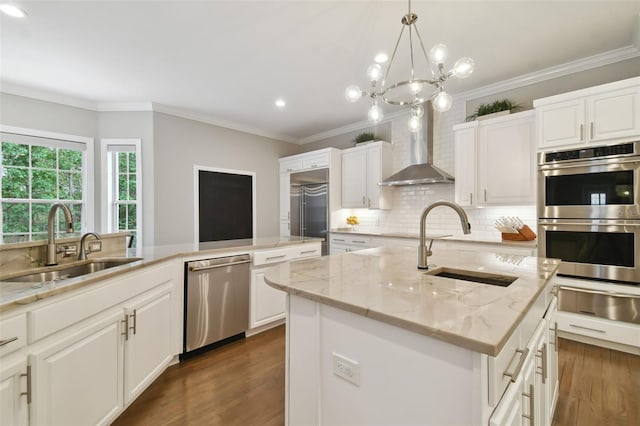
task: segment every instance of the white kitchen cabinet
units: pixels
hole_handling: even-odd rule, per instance
[[[342,208],[358,208],[389,209],[391,205],[391,195],[388,187],[381,187],[377,184],[391,174],[392,156],[392,145],[386,142],[379,141],[343,150],[342,159]]]
[[[547,380],[545,394],[544,407],[543,414],[547,416],[544,424],[552,426],[552,414],[555,410],[558,394],[559,387],[558,364],[558,347],[557,324],[557,298],[554,294],[545,317],[547,329],[546,330],[547,336],[546,340],[547,346]]]
[[[80,425],[109,424],[124,409],[123,400],[124,331],[123,322],[124,317],[122,309],[115,309],[98,318],[91,320],[55,339],[51,343],[33,351],[29,361],[32,369],[33,393],[31,423],[38,425]]]
[[[352,235],[336,233],[330,233],[330,254],[337,254],[351,252],[369,248],[371,247],[371,238],[363,235]]]
[[[321,242],[313,242],[276,249],[260,250],[253,253],[253,261],[251,274],[250,305],[250,327],[254,332],[257,330],[261,331],[278,324],[285,318],[286,298],[286,293],[268,285],[264,279],[265,270],[281,262],[321,256]]]
[[[27,373],[28,369],[26,356],[17,356],[15,357],[3,357],[1,361],[2,367],[0,371],[0,425],[25,426],[28,424],[28,414]]]
[[[640,136],[640,77],[629,79],[545,98],[533,101],[536,110],[538,131],[538,149],[580,146],[587,144],[610,140],[631,140]]]
[[[285,172],[281,172],[280,175],[280,221],[290,221],[290,173]]]
[[[164,285],[158,290],[127,303],[125,310],[127,330],[125,337],[124,403],[128,404],[147,388],[172,360],[173,356],[171,341],[171,315],[173,302],[171,285]]]
[[[476,192],[477,156],[476,148],[477,132],[477,124],[470,127],[466,126],[455,131],[455,198],[456,202],[462,206],[475,206],[474,202],[478,202],[477,196],[473,199]]]
[[[456,201],[465,206],[534,205],[536,200],[535,183],[535,115],[532,110],[521,113],[455,126],[455,142],[456,182],[455,193]]]

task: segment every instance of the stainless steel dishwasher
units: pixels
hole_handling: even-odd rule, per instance
[[[206,350],[218,343],[244,337],[244,333],[248,329],[249,313],[250,273],[250,254],[237,255],[189,262],[185,264],[186,279],[185,285],[184,341],[183,354],[194,353],[200,349]]]

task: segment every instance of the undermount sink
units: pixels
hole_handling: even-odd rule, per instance
[[[443,267],[442,267],[426,272],[424,274],[452,279],[499,286],[506,287],[516,281],[518,277],[513,276],[493,274],[477,271],[472,271]]]
[[[17,282],[23,282],[40,283],[60,280],[82,276],[141,260],[141,258],[109,258],[107,259],[95,259],[84,263],[65,266],[56,266],[49,270],[34,273],[30,273],[6,279],[6,281]]]

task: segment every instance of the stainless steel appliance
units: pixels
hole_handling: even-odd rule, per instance
[[[640,141],[621,144],[562,151],[540,153],[538,159],[538,217],[539,256],[563,259],[558,273],[564,275],[640,284]]]
[[[566,286],[560,286],[560,290],[558,293],[558,309],[562,311],[580,314],[612,320],[640,324],[640,295],[620,293],[614,293],[596,290]],[[586,328],[575,324],[569,324],[574,328]]]
[[[248,328],[249,314],[250,265],[251,259],[249,254],[238,255],[190,262],[186,263],[184,330],[184,342],[183,353],[189,353],[227,339],[242,338]]]
[[[327,240],[329,208],[328,203],[328,181],[329,177],[327,168],[308,171],[290,174],[290,192],[291,236],[315,237],[323,239],[322,246],[322,255],[328,254],[328,242]]]

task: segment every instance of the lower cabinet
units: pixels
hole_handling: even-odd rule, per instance
[[[166,284],[139,297],[94,319],[85,321],[71,330],[60,333],[51,343],[40,345],[38,349],[31,352],[30,361],[33,385],[32,424],[69,425],[109,424],[121,413],[125,406],[138,396],[164,369],[173,357],[171,341],[172,295],[172,284]]]
[[[330,254],[337,254],[355,251],[365,249],[371,247],[371,238],[361,235],[332,234],[330,237]]]
[[[27,378],[28,370],[26,356],[18,356],[12,360],[3,358],[1,362],[3,367],[0,371],[0,425],[24,426],[28,424],[28,409]]]

